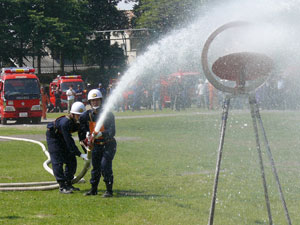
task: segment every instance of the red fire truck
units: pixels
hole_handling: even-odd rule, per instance
[[[55,98],[54,93],[57,87],[58,87],[61,92],[61,106],[63,110],[67,109],[67,97],[66,92],[72,84],[73,87],[73,90],[76,91],[79,84],[83,92],[82,101],[85,105],[87,101],[86,98],[86,92],[83,80],[82,79],[81,75],[75,75],[59,76],[59,75],[50,83],[49,92],[50,97],[50,101],[55,107]]]
[[[42,111],[41,106],[41,96],[40,85],[38,77],[34,73],[35,69],[26,67],[18,68],[11,67],[13,68],[2,68],[2,72],[0,78],[0,108],[1,124],[6,124],[8,120],[15,120],[20,123],[26,123],[31,122],[37,124],[41,122]]]

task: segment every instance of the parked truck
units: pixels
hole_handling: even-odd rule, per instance
[[[50,84],[49,89],[50,101],[53,106],[55,106],[55,98],[54,93],[57,87],[60,90],[61,94],[61,107],[63,110],[67,109],[67,97],[66,92],[72,84],[73,88],[75,92],[78,86],[79,85],[83,91],[82,100],[82,101],[85,105],[87,101],[86,98],[86,92],[84,83],[82,79],[81,75],[72,75],[60,76],[58,75]]]
[[[15,120],[20,123],[29,123],[29,122],[37,124],[41,122],[42,111],[41,104],[41,96],[40,83],[38,77],[34,74],[35,70],[34,68],[24,67],[19,68],[13,67],[8,68],[2,68],[0,79],[0,114],[1,124],[6,124],[8,120]]]

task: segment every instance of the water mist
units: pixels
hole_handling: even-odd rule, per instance
[[[209,53],[209,61],[213,62],[218,58],[229,53],[245,51],[264,53],[274,60],[276,67],[276,73],[283,73],[287,67],[296,63],[299,56],[300,45],[298,40],[299,32],[300,2],[295,0],[249,0],[243,1],[237,0],[233,0],[222,3],[209,4],[199,9],[199,17],[194,20],[184,28],[175,30],[160,40],[155,44],[151,45],[143,55],[139,56],[124,74],[115,88],[105,102],[103,111],[95,127],[95,131],[99,131],[104,122],[108,112],[112,110],[114,106],[122,96],[123,92],[139,79],[151,75],[151,79],[155,79],[163,74],[165,76],[164,71],[171,71],[175,72],[179,69],[184,68],[190,68],[192,64],[198,66],[197,70],[201,71],[201,53],[204,43],[211,32],[222,25],[229,22],[236,21],[247,21],[257,25],[250,28],[235,28],[231,31],[223,34],[215,40]]]

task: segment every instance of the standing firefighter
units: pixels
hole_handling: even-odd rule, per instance
[[[76,156],[79,156],[86,160],[87,160],[87,155],[81,153],[75,144],[74,140],[72,137],[71,133],[78,131],[79,127],[79,118],[82,113],[86,111],[84,104],[80,102],[75,102],[72,106],[71,110],[69,115],[58,117],[55,121],[48,124],[46,133],[48,148],[52,164],[53,172],[56,179],[59,184],[59,192],[65,194],[69,194],[80,189],[72,186],[72,180],[76,171],[77,167],[77,163]],[[64,164],[66,165],[64,170]]]
[[[117,144],[115,138],[115,119],[113,113],[108,113],[103,125],[98,133],[94,131],[96,123],[100,116],[102,112],[102,95],[100,91],[96,89],[92,89],[88,94],[88,99],[91,109],[87,111],[80,116],[80,125],[79,136],[80,140],[89,143],[89,148],[92,149],[92,164],[93,168],[91,171],[91,177],[90,182],[92,187],[90,191],[84,195],[97,195],[98,191],[98,185],[102,174],[106,187],[106,191],[103,195],[103,197],[113,197],[113,178],[112,161],[116,152],[116,148]]]
[[[42,117],[45,121],[47,118],[46,114],[47,112],[47,107],[50,102],[49,98],[44,88],[41,88],[41,92],[42,108]]]
[[[61,94],[62,94],[59,88],[60,87],[56,87],[56,89],[54,93],[55,99],[55,105],[54,112],[63,112],[63,110],[61,104]]]

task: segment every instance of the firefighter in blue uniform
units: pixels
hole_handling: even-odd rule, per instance
[[[82,154],[77,147],[72,137],[72,133],[78,131],[79,127],[79,118],[82,113],[86,111],[84,104],[81,102],[75,102],[72,106],[69,115],[58,117],[54,122],[48,123],[47,128],[46,135],[47,143],[53,170],[54,175],[59,185],[59,192],[65,194],[69,194],[75,191],[79,190],[79,188],[75,188],[72,184],[72,180],[76,171],[77,167],[77,163],[76,156],[79,156],[87,161],[87,154]],[[66,165],[64,170],[64,164]]]
[[[94,131],[96,123],[100,116],[102,111],[102,95],[100,91],[96,89],[92,89],[88,94],[88,99],[91,109],[87,111],[80,116],[80,122],[79,139],[85,143],[90,142],[89,147],[92,148],[92,164],[93,168],[91,171],[91,177],[90,181],[91,185],[91,189],[84,195],[97,195],[98,191],[98,185],[100,181],[101,176],[103,176],[103,180],[106,185],[106,191],[103,195],[103,197],[113,197],[113,178],[112,161],[116,152],[117,143],[114,137],[115,135],[115,119],[113,113],[109,112],[105,120],[103,125],[98,132]]]

